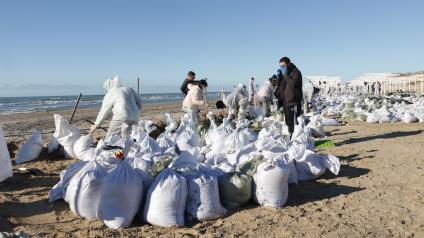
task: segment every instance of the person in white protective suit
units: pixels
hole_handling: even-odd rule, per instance
[[[375,96],[380,96],[381,94],[381,84],[378,80],[376,83],[375,81],[375,87],[374,85],[375,89]]]
[[[254,79],[253,77],[249,80],[248,85],[248,99],[249,105],[253,105],[254,101],[255,90],[254,87]]]
[[[112,135],[120,134],[118,135],[123,136],[129,134],[132,127],[132,125],[137,125],[140,115],[140,111],[142,104],[141,97],[131,88],[122,86],[117,75],[112,79],[106,80],[103,86],[107,91],[107,92],[103,99],[102,106],[96,120],[95,124],[91,127],[90,132],[92,132],[100,127],[100,126],[111,113],[114,113],[108,129],[106,139]],[[122,124],[130,125],[123,128],[127,131],[122,131],[123,129]]]
[[[188,92],[185,98],[184,97],[183,103],[182,110],[187,113],[195,124],[198,124],[199,120],[200,105],[201,106],[207,106],[208,108],[209,104],[208,103],[204,101],[203,94],[203,88],[207,87],[208,84],[207,84],[206,80],[201,80],[195,84],[188,84],[187,86],[188,88]]]
[[[244,119],[247,112],[248,104],[248,99],[245,94],[245,89],[244,85],[240,84],[234,88],[233,92],[232,92],[226,96],[225,95],[222,101],[229,110],[228,113],[228,117],[229,119],[234,118],[238,113],[238,119]]]
[[[310,81],[309,81],[304,84],[303,85],[302,89],[303,93],[303,97],[304,109],[306,112],[309,112],[309,106],[312,105],[312,100],[314,96],[315,92],[315,89],[313,83]]]
[[[262,107],[263,116],[267,118],[270,114],[270,104],[273,104],[274,88],[272,84],[272,78],[269,78],[271,79],[265,81],[261,86],[258,91],[256,95],[256,98],[258,105]]]

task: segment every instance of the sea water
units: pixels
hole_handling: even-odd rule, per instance
[[[78,96],[74,95],[75,96],[48,96],[26,97],[0,97],[0,114],[26,113],[40,111],[51,111],[56,110],[71,109],[75,106]],[[161,104],[177,102],[182,102],[184,95],[180,93],[159,93],[157,94],[142,94],[141,96],[143,104]],[[100,107],[103,99],[104,95],[83,95],[79,104],[79,108],[93,108]],[[215,100],[219,98],[220,94],[213,92],[208,94],[208,99]]]

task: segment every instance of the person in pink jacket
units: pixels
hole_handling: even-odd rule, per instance
[[[204,101],[203,94],[203,88],[207,87],[208,85],[206,81],[207,80],[201,80],[195,84],[188,84],[188,92],[183,102],[182,110],[190,115],[191,118],[194,123],[198,124],[199,118],[200,106],[207,106],[208,108],[209,104],[208,103]]]

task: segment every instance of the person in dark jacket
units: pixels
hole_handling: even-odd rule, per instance
[[[183,83],[180,88],[181,92],[185,95],[187,95],[188,91],[188,84],[195,84],[198,82],[196,81],[195,80],[195,73],[193,71],[189,71],[186,78],[185,79]]]
[[[277,84],[276,95],[278,99],[278,103],[279,107],[283,107],[285,118],[286,123],[289,128],[289,132],[293,134],[295,122],[297,125],[297,119],[301,114],[301,108],[303,96],[302,85],[302,75],[298,68],[292,63],[288,57],[284,57],[279,60],[280,68],[277,72]]]

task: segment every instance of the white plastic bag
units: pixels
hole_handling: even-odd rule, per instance
[[[8,178],[13,176],[11,160],[10,158],[9,151],[8,151],[2,128],[0,126],[0,182],[1,182]]]
[[[77,128],[70,125],[66,119],[65,119],[61,116],[55,113],[54,118],[56,128],[54,134],[54,136],[58,141],[64,148],[65,152],[65,156],[68,158],[70,157],[75,158],[76,156],[73,149],[74,143],[80,138],[81,134],[80,130]]]
[[[16,164],[19,164],[31,161],[37,159],[41,153],[43,148],[43,142],[42,137],[40,132],[34,130],[31,137],[23,144],[22,145],[17,153],[16,158]]]
[[[82,217],[89,219],[93,219],[98,218],[97,213],[104,183],[105,182],[108,171],[101,165],[95,160],[93,160],[86,165],[76,174],[72,178],[67,189],[66,194],[65,200],[69,203],[71,211]]]
[[[155,179],[153,183],[148,190],[143,215],[144,219],[149,223],[155,225],[167,227],[175,225],[182,226],[184,225],[184,214],[186,206],[187,196],[187,184],[186,180],[183,176],[178,174],[172,168],[167,168],[160,173]]]
[[[254,198],[257,203],[263,206],[269,206],[277,208],[283,207],[287,200],[288,194],[288,182],[289,172],[286,168],[280,167],[276,161],[272,163],[268,162],[264,162],[259,165],[256,173],[254,176],[255,189]]]
[[[140,206],[143,194],[143,181],[142,177],[131,165],[132,162],[127,160],[119,164],[118,167],[109,173],[104,184],[99,204],[98,218],[103,221],[106,226],[115,229],[126,227],[130,225]]]
[[[75,154],[75,158],[80,160],[87,161],[93,160],[95,157],[95,150],[96,148],[91,146],[93,145],[94,139],[91,133],[90,134],[83,136],[82,136],[74,143],[73,150]]]

